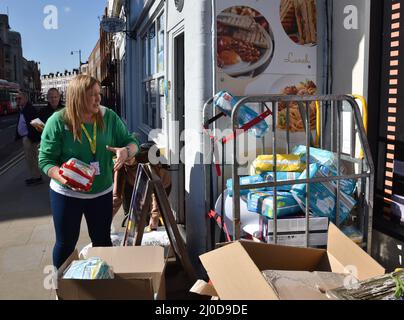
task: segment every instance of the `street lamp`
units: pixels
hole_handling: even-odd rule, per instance
[[[73,53],[78,53],[79,55],[79,68],[78,70],[80,75],[81,73],[81,63],[82,65],[81,58],[81,50],[77,50],[75,51],[71,51],[71,55],[75,54]]]

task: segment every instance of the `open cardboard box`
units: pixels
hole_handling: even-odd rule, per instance
[[[335,225],[329,224],[327,250],[322,249],[300,248],[245,241],[234,242],[200,256],[201,261],[207,272],[213,286],[210,291],[214,289],[220,299],[225,300],[279,300],[277,295],[265,279],[261,271],[268,270],[309,271],[319,271],[339,273],[346,273],[346,268],[350,270],[356,267],[357,273],[353,275],[360,281],[384,274],[385,270],[370,256],[346,236],[335,226]],[[300,297],[304,299],[308,297]]]
[[[115,277],[114,279],[79,280],[71,279],[62,279],[63,273],[73,260],[80,260],[77,251],[73,252],[58,271],[58,284],[57,295],[59,299],[66,300],[131,300],[140,299],[142,300],[165,299],[165,280],[164,273],[165,269],[164,248],[157,246],[132,246],[128,247],[102,247],[90,248],[88,252],[88,258],[93,257],[99,257],[112,267]]]

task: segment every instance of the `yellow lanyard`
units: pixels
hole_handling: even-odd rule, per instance
[[[93,130],[93,138],[92,140],[89,134],[84,125],[85,124],[81,124],[81,126],[89,142],[91,151],[94,156],[95,156],[96,152],[96,134],[97,128],[96,121],[94,121]]]

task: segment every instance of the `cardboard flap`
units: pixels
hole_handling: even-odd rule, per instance
[[[317,267],[322,258],[327,253],[324,249],[300,248],[288,246],[275,245],[248,241],[240,241],[241,244],[255,263],[259,270],[281,270],[304,271],[312,271],[317,270]]]
[[[202,280],[197,280],[190,290],[190,292],[211,297],[215,297],[218,296],[218,295],[214,287],[210,284]]]
[[[138,274],[142,277],[151,276],[157,273],[163,273],[165,267],[164,252],[164,248],[157,246],[129,246],[127,247],[112,247],[104,248],[100,247],[90,248],[88,252],[88,257],[99,257],[112,267],[115,274],[118,274],[122,277],[131,277],[132,274],[136,278],[136,274]]]
[[[236,242],[223,247],[200,256],[200,259],[208,274],[221,300],[277,300],[277,296],[264,280],[263,276],[249,256],[240,242]]]
[[[377,276],[385,274],[385,269],[372,258],[363,250],[338,229],[334,224],[330,223],[328,234],[328,247],[327,249],[331,266],[333,272],[343,272],[342,267],[351,270],[357,270],[357,274],[353,275],[361,281]]]

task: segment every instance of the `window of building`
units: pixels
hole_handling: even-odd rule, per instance
[[[164,105],[164,101],[161,97],[164,90],[162,90],[164,81],[164,37],[165,29],[164,31],[165,21],[164,14],[160,14],[152,23],[142,37],[142,97],[142,120],[143,124],[152,129],[157,128],[161,128],[162,124],[160,111]]]

